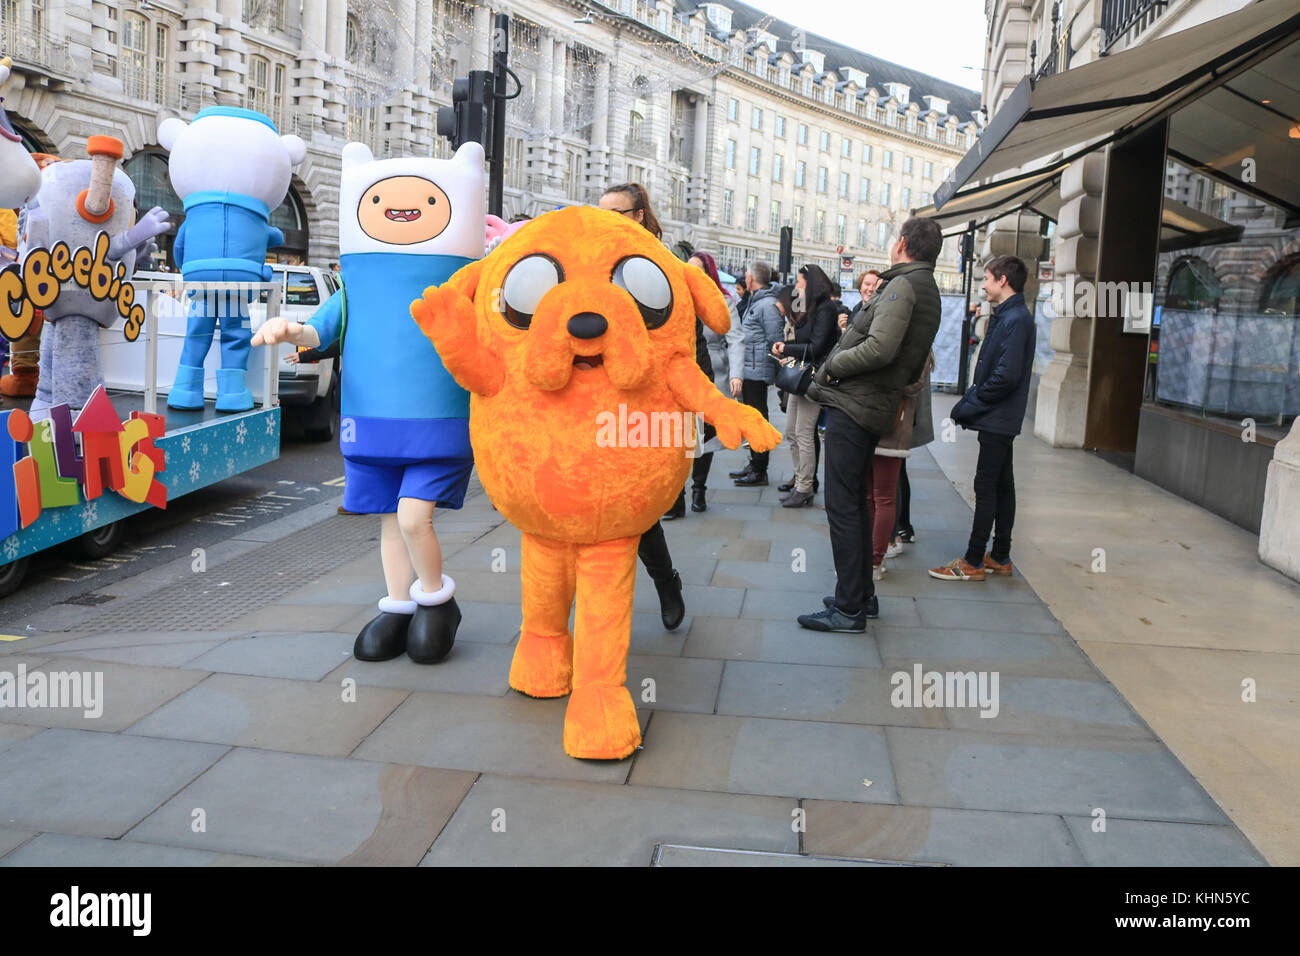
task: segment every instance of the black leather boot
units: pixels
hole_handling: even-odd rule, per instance
[[[359,633],[354,646],[354,656],[359,660],[371,662],[386,661],[400,656],[407,648],[409,626],[413,620],[411,615],[386,612],[382,612],[366,624]]]
[[[661,607],[661,619],[665,629],[671,631],[677,628],[683,621],[685,614],[685,607],[682,592],[682,583],[678,572],[673,570],[670,577],[654,579],[654,583],[659,596]]]
[[[699,513],[707,510],[706,497],[706,488],[703,486],[693,486],[692,491],[691,511]]]
[[[433,606],[418,606],[407,633],[406,652],[415,663],[432,664],[440,662],[450,653],[461,618],[461,613],[454,599],[450,597],[446,602]]]
[[[663,520],[673,520],[681,518],[685,516],[685,493],[684,490],[679,495],[677,500],[663,516]]]

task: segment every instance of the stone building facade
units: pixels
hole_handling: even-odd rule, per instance
[[[295,172],[291,196],[273,220],[288,236],[280,254],[323,265],[336,257],[339,154],[347,140],[367,141],[377,155],[448,155],[448,143],[435,133],[437,107],[450,104],[451,78],[490,66],[494,12],[511,14],[511,62],[524,89],[508,108],[505,166],[505,215],[532,215],[560,205],[594,201],[609,183],[644,181],[660,213],[667,243],[714,251],[734,271],[754,257],[776,262],[779,226],[793,226],[795,262],[817,262],[836,277],[841,254],[855,257],[855,269],[887,265],[887,243],[910,209],[921,208],[975,138],[980,95],[808,33],[745,5],[658,0],[513,0],[489,5],[459,0],[60,0],[0,0],[0,50],[15,60],[5,106],[32,149],[79,157],[90,134],[120,137],[143,205],[157,203],[182,213],[168,186],[155,126],[165,112],[187,117],[208,104],[240,105],[260,110],[308,143],[307,161]],[[959,281],[954,248],[940,260],[940,284],[954,289]]]

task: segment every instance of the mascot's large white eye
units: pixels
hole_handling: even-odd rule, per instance
[[[628,292],[637,303],[647,329],[656,329],[668,321],[673,309],[673,297],[670,283],[663,270],[650,259],[640,256],[630,256],[619,261],[612,272],[611,281]]]
[[[519,329],[528,329],[541,298],[551,289],[564,280],[563,269],[556,260],[547,255],[538,253],[521,258],[508,272],[502,287],[501,310],[508,323]]]

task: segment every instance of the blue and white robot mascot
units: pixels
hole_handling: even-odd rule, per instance
[[[473,467],[469,430],[469,394],[454,381],[428,339],[412,319],[410,306],[429,287],[443,284],[460,268],[485,254],[484,151],[478,143],[463,144],[452,159],[396,158],[376,161],[364,143],[349,143],[343,150],[340,195],[340,263],[343,286],[305,325],[277,317],[262,325],[252,342],[257,345],[281,342],[317,347],[341,340],[342,381],[340,443],[345,465],[345,510],[381,515],[381,555],[388,594],[378,602],[379,614],[363,627],[353,649],[358,660],[380,661],[406,654],[418,663],[437,663],[450,652],[460,619],[453,580],[443,572],[441,549],[432,525],[434,508],[460,509]]]
[[[273,270],[265,263],[267,249],[284,244],[283,232],[269,225],[270,212],[285,200],[293,169],[305,159],[305,143],[295,135],[280,136],[270,118],[250,109],[215,105],[201,110],[188,125],[178,118],[166,118],[158,128],[158,142],[169,151],[169,176],[186,214],[172,251],[186,282],[225,283],[254,283],[270,281]],[[221,361],[217,376],[216,410],[226,412],[251,410],[254,398],[244,382],[250,347],[249,308],[254,291],[215,291],[194,296],[176,380],[168,396],[168,406],[178,409],[202,409],[204,404],[203,368],[218,320],[221,325]]]

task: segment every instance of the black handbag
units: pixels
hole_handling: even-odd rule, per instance
[[[778,388],[795,395],[804,396],[810,386],[815,370],[814,366],[804,361],[791,358],[777,365],[775,385]]]

